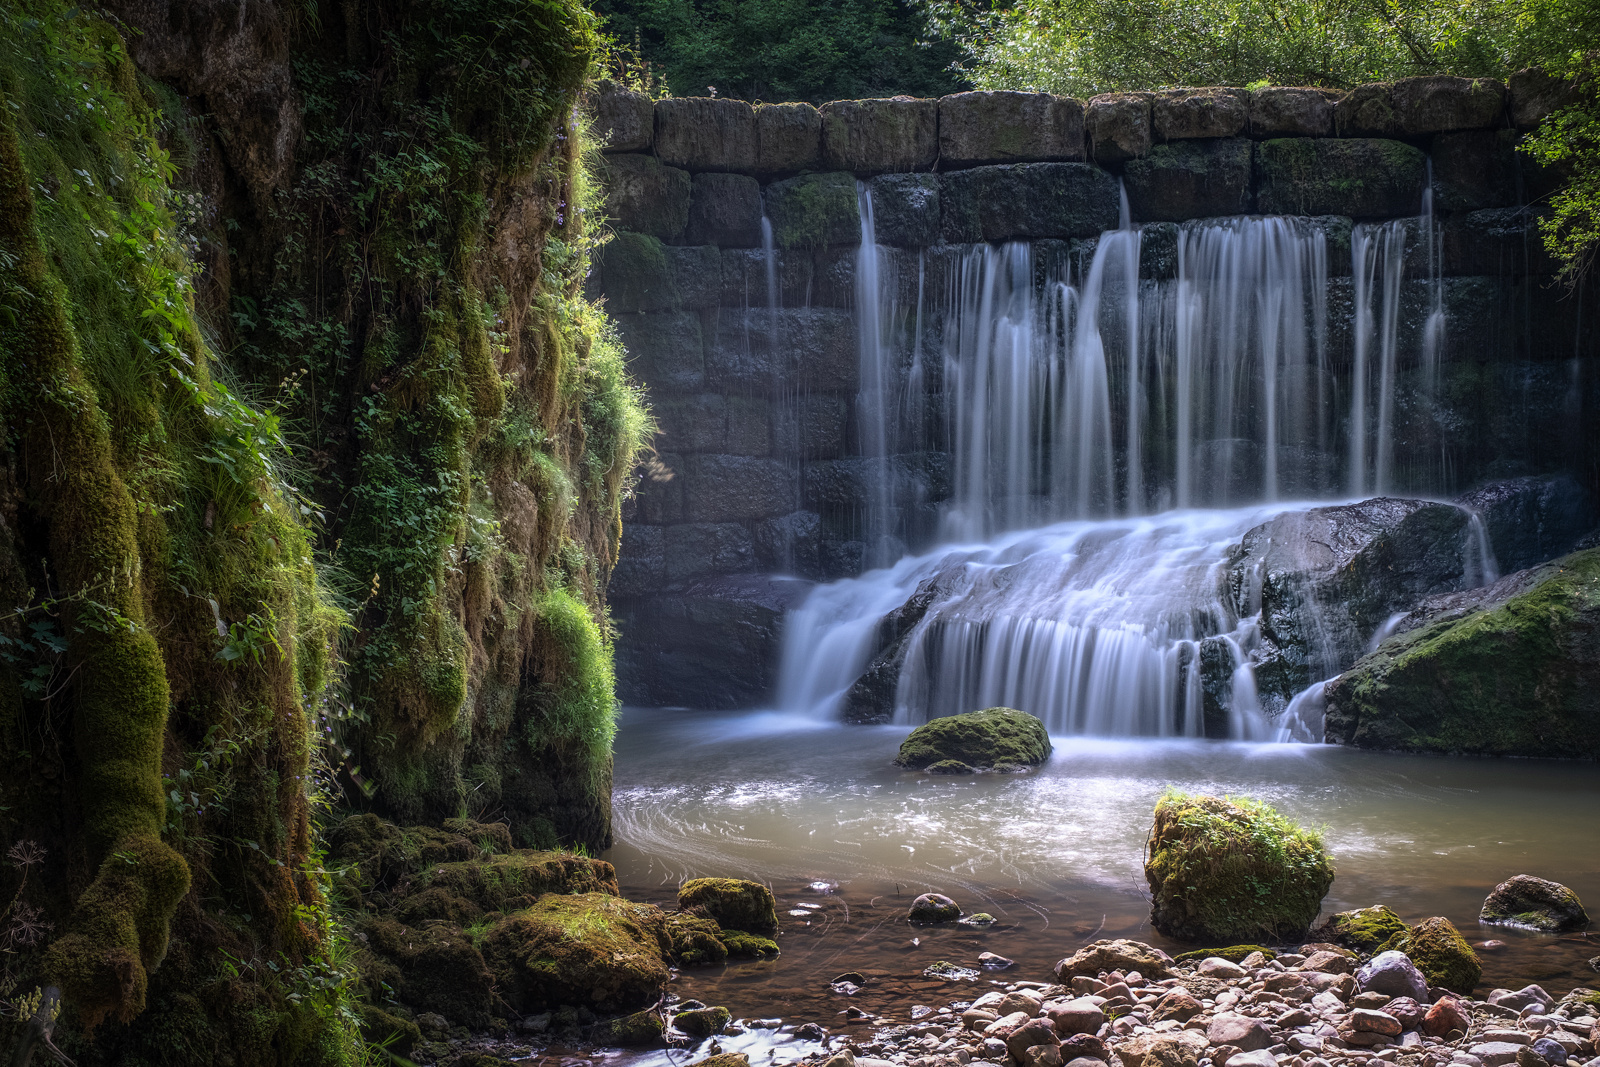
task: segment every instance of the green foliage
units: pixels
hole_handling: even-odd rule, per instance
[[[924,21],[905,0],[634,0],[601,0],[595,5],[610,30],[623,40],[634,39],[640,58],[614,65],[619,74],[631,69],[654,82],[660,72],[674,94],[682,96],[718,95],[771,102],[804,100],[819,103],[831,100],[899,95],[936,96],[962,89],[962,80],[947,69],[957,52],[949,43],[923,43]]]
[[[610,651],[594,618],[580,601],[564,589],[555,589],[541,596],[535,608],[533,656],[541,681],[533,700],[538,712],[528,719],[526,742],[532,752],[573,747],[597,759],[608,753],[615,731],[614,681]]]
[[[1178,939],[1226,942],[1252,936],[1278,942],[1290,941],[1304,934],[1317,914],[1335,873],[1319,833],[1298,827],[1266,804],[1246,798],[1190,796],[1169,788],[1158,801],[1146,859],[1146,876],[1153,895],[1152,924],[1167,935]]]

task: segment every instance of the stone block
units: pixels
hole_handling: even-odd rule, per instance
[[[737,523],[689,523],[663,527],[663,568],[668,582],[680,581],[712,574],[728,574],[746,572],[754,569],[755,555],[751,537],[745,527]]]
[[[664,540],[662,527],[637,523],[626,523],[623,529],[617,565],[613,569],[607,591],[611,597],[626,597],[642,595],[660,588],[665,582]]]
[[[705,244],[723,247],[759,247],[761,243],[762,194],[759,183],[753,178],[742,174],[707,172],[694,175],[685,238],[690,244]]]
[[[855,327],[851,313],[840,308],[779,308],[774,316],[765,309],[734,310],[724,309],[717,313],[716,330],[707,360],[708,377],[721,389],[753,395],[768,395],[781,388],[798,388],[819,392],[854,393],[858,379],[858,359]]]
[[[702,327],[698,316],[687,311],[646,314],[618,314],[613,316],[627,352],[630,371],[648,386],[653,393],[691,393],[701,391],[705,383],[705,360]]]
[[[846,454],[849,405],[843,397],[829,394],[804,394],[789,402],[776,404],[773,413],[774,430],[773,438],[780,450],[804,459],[834,459]]]
[[[765,456],[771,452],[771,405],[766,398],[734,395],[727,398],[722,433],[722,450],[729,454],[745,456]]]
[[[776,517],[796,510],[798,491],[796,474],[787,464],[772,458],[725,455],[701,455],[685,458],[684,483],[684,512],[687,519],[699,523],[720,523]]]
[[[823,307],[852,308],[857,304],[855,287],[859,246],[840,246],[817,249],[813,255],[813,286],[808,303],[812,306]]]
[[[654,109],[656,154],[666,164],[692,170],[753,171],[756,158],[756,127],[754,111],[749,102],[727,98],[691,97],[663,99],[657,102]]]
[[[1049,161],[1080,161],[1084,159],[1083,108],[1079,101],[1051,94],[1008,91],[977,91],[947,95],[938,101],[939,162],[942,169],[986,164]]]
[[[1335,101],[1334,115],[1336,135],[1340,137],[1392,137],[1402,132],[1400,123],[1391,94],[1391,83],[1368,83],[1354,88]]]
[[[1140,278],[1154,281],[1167,281],[1177,277],[1178,258],[1177,249],[1179,228],[1174,222],[1152,222],[1140,226]]]
[[[1518,203],[1519,161],[1516,146],[1520,136],[1515,130],[1474,130],[1436,135],[1432,142],[1434,205],[1437,211],[1458,212],[1512,206]]]
[[[680,476],[684,461],[681,455],[668,451],[658,453],[635,488],[635,494],[630,503],[632,514],[625,517],[627,521],[649,524],[671,524],[684,522],[683,480]]]
[[[1242,138],[1179,141],[1155,146],[1146,157],[1129,161],[1124,167],[1124,181],[1133,218],[1139,221],[1182,221],[1190,219],[1243,214],[1252,211],[1252,142]]]
[[[1556,110],[1579,101],[1582,98],[1572,80],[1555,77],[1538,68],[1530,68],[1512,74],[1507,80],[1507,108],[1510,121],[1515,127],[1525,130],[1535,127]]]
[[[1146,155],[1152,144],[1151,104],[1154,94],[1145,92],[1096,95],[1088,101],[1085,111],[1086,135],[1093,159],[1100,163],[1113,163]]]
[[[1250,113],[1250,98],[1247,90],[1225,87],[1169,90],[1157,93],[1152,101],[1152,121],[1156,138],[1163,140],[1234,138],[1246,129]]]
[[[654,129],[653,102],[646,94],[629,90],[609,79],[601,79],[585,100],[592,116],[592,134],[607,152],[647,152],[652,146]]]
[[[850,173],[837,171],[804,175],[772,183],[765,190],[766,213],[771,223],[775,244],[781,248],[817,248],[829,246],[858,244],[860,240],[860,218],[855,178]]]
[[[674,272],[670,269],[665,248],[656,237],[625,231],[617,234],[598,250],[594,258],[594,271],[600,293],[605,296],[608,309],[614,314],[666,310],[678,306],[678,296]]]
[[[606,187],[605,212],[622,229],[632,230],[666,240],[674,239],[682,234],[688,222],[691,182],[687,171],[663,165],[656,157],[645,155],[617,154],[604,157],[600,175]]]
[[[651,405],[659,427],[656,448],[679,453],[721,452],[724,444],[727,398],[715,392],[685,396],[664,396],[655,399]]]
[[[937,242],[940,230],[940,182],[937,176],[930,174],[885,174],[874,178],[868,183],[872,201],[875,240],[878,244],[902,247],[925,247]]]
[[[956,243],[1054,237],[1079,237],[1095,235],[1118,224],[1120,198],[1116,178],[1095,166],[1083,163],[1034,163],[985,166],[941,175],[941,227],[946,240]]]
[[[1473,79],[1442,75],[1400,79],[1392,84],[1391,97],[1401,133],[1411,136],[1503,126],[1505,122],[1505,86],[1496,79]]]
[[[767,253],[760,249],[731,249],[722,251],[722,293],[720,305],[725,308],[766,308],[768,304]],[[777,303],[781,306],[795,306],[809,303],[813,285],[814,260],[810,249],[774,249],[773,281],[777,290]]]
[[[889,98],[830,102],[821,107],[823,160],[826,167],[862,175],[931,169],[938,157],[938,103],[936,99]]]
[[[1419,213],[1427,163],[1422,151],[1398,141],[1373,138],[1314,139],[1285,138],[1261,142],[1256,149],[1257,210],[1266,214],[1347,215],[1357,219],[1390,218],[1414,215]]]
[[[816,169],[821,164],[821,115],[815,107],[806,103],[761,104],[755,108],[757,149],[755,170],[766,177]]]
[[[722,292],[722,252],[714,245],[693,245],[689,246],[664,246],[664,253],[667,267],[677,294],[678,306],[685,309],[701,309],[718,306]]]
[[[1498,277],[1532,274],[1537,275],[1554,273],[1559,266],[1545,249],[1535,213],[1524,206],[1468,212],[1452,216],[1443,223],[1441,238],[1441,267],[1444,274]]]
[[[781,574],[793,574],[808,578],[820,577],[819,553],[821,534],[820,517],[814,512],[802,510],[751,525],[758,567]]]
[[[1249,131],[1251,136],[1260,139],[1276,137],[1326,137],[1334,134],[1334,105],[1340,94],[1334,91],[1312,88],[1266,87],[1249,92]]]

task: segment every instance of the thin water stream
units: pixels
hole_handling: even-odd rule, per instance
[[[1513,874],[1530,873],[1564,882],[1590,902],[1600,902],[1600,783],[1593,764],[1561,761],[1448,759],[1372,753],[1332,746],[1202,741],[1058,738],[1051,762],[1033,773],[950,778],[900,771],[891,762],[907,727],[851,727],[775,712],[715,713],[627,710],[617,740],[613,861],[626,896],[672,906],[681,880],[702,875],[749,877],[771,884],[779,900],[783,955],[777,961],[684,971],[673,985],[677,993],[728,1006],[736,1015],[836,1022],[847,1006],[902,1016],[915,1004],[938,1006],[979,991],[974,985],[923,979],[921,969],[941,959],[972,965],[986,949],[1017,961],[1003,977],[1048,980],[1052,963],[1095,937],[1133,936],[1178,952],[1193,947],[1169,942],[1149,928],[1141,858],[1153,804],[1165,787],[1258,797],[1301,823],[1323,826],[1338,872],[1324,913],[1385,902],[1409,921],[1444,914],[1471,940],[1501,939],[1507,948],[1483,954],[1483,989],[1538,980],[1553,990],[1600,981],[1586,960],[1600,954],[1600,940],[1527,934],[1477,925],[1477,911],[1492,885]],[[903,918],[912,896],[925,891],[947,892],[967,911],[994,914],[994,926],[910,927]],[[831,992],[829,979],[855,969],[872,981],[852,998]]]

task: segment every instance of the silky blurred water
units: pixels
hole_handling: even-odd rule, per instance
[[[970,964],[986,949],[1018,961],[995,978],[1049,980],[1049,965],[1096,937],[1133,936],[1177,952],[1193,947],[1167,941],[1149,928],[1141,860],[1152,807],[1164,788],[1246,795],[1269,802],[1300,823],[1323,827],[1338,872],[1324,912],[1385,902],[1409,921],[1444,914],[1472,941],[1502,939],[1508,948],[1484,955],[1483,989],[1538,980],[1553,990],[1600,982],[1586,960],[1600,954],[1600,937],[1535,935],[1478,925],[1476,915],[1486,892],[1510,874],[1529,873],[1563,882],[1600,910],[1600,767],[1581,762],[1417,757],[1317,745],[1057,738],[1051,761],[1029,774],[938,777],[898,770],[891,762],[909,727],[848,727],[777,713],[720,713],[628,709],[617,736],[612,860],[627,896],[671,906],[681,880],[705,874],[753,878],[770,884],[779,898],[781,959],[682,972],[674,991],[729,1006],[736,1015],[828,1020],[851,1003],[871,1012],[901,1012],[918,1002],[937,1007],[977,987],[923,979],[920,970],[940,958]],[[993,927],[910,927],[903,918],[911,897],[926,890],[947,893],[969,913],[985,911],[1000,920]],[[872,980],[850,1001],[828,990],[829,978],[852,969]]]

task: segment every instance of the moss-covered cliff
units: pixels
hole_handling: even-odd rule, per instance
[[[579,295],[595,233],[577,100],[595,44],[590,14],[576,3],[503,0],[302,5],[114,4],[92,11],[52,0],[0,1],[0,774],[0,1001],[25,1017],[47,984],[64,993],[57,1039],[80,1063],[349,1063],[361,1053],[349,992],[357,981],[330,904],[314,818],[317,805],[368,807],[418,823],[467,816],[508,823],[519,845],[608,845],[612,710],[609,627],[601,594],[616,556],[623,482],[649,423],[604,316]]]

